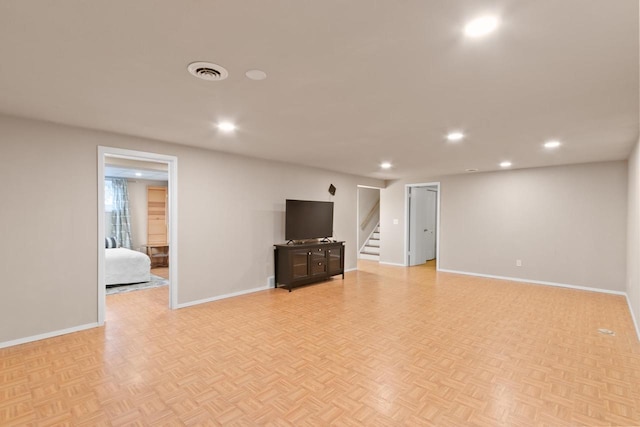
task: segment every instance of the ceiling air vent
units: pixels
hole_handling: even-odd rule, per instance
[[[216,64],[211,63],[207,62],[194,62],[188,65],[188,71],[194,76],[201,79],[209,81],[217,81],[226,79],[228,77],[228,73],[226,69]]]

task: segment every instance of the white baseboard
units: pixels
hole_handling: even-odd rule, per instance
[[[94,328],[99,326],[97,322],[64,329],[45,333],[27,337],[9,341],[4,342],[0,342],[0,349],[3,348],[19,345],[45,339],[89,329]]]
[[[348,269],[347,269],[344,271],[345,273],[353,271],[357,271],[358,270],[357,267],[352,268]]]
[[[535,280],[503,276],[490,275],[486,274],[468,272],[444,269],[440,269],[439,272],[459,274],[473,276],[490,278],[525,283],[536,284],[580,290],[625,296],[628,295],[622,291],[616,291],[598,288],[594,288],[560,283]]]
[[[629,310],[631,314],[632,321],[635,327],[636,332],[639,342],[640,340],[640,326],[638,323],[633,310],[628,294],[625,294],[626,298],[629,309]]]
[[[264,286],[245,290],[217,296],[209,298],[198,300],[193,301],[181,304],[178,304],[176,308],[179,309],[201,304],[239,296],[256,292],[267,290],[274,288],[271,286]]]
[[[405,264],[395,263],[379,261],[379,264],[385,265],[396,266],[402,267],[406,267],[406,265]]]

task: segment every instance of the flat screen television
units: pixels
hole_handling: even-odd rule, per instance
[[[320,238],[327,238],[333,236],[333,202],[294,200],[287,199],[286,204],[285,227],[285,239],[290,241]]]

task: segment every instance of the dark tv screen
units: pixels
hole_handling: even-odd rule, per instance
[[[300,200],[292,200],[286,199],[286,206],[285,233],[285,240],[300,240],[331,237],[333,234],[333,202],[310,201]]]

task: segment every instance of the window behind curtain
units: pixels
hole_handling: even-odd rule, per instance
[[[105,179],[105,186],[104,190],[105,202],[104,200],[105,206],[105,212],[109,213],[113,211],[113,196],[114,198],[113,191],[112,180],[110,179]]]

